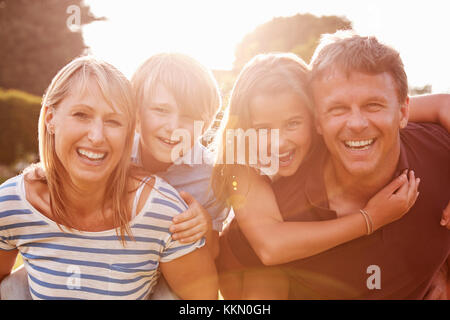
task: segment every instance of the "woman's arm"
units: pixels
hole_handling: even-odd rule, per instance
[[[284,222],[281,215],[274,195],[270,185],[258,174],[254,173],[250,175],[248,180],[240,179],[238,184],[242,199],[246,199],[238,207],[234,207],[235,214],[240,227],[256,254],[265,265],[274,265],[288,262],[314,255],[367,234],[366,222],[360,212],[331,220],[308,222]],[[374,225],[374,230],[399,218],[408,211],[417,198],[417,187],[415,178],[410,174],[410,183],[404,173],[398,177],[371,199],[365,208],[372,218]]]
[[[18,252],[18,251],[19,250],[15,249],[14,250],[10,250],[8,251],[4,250],[0,250],[0,284],[4,278],[10,274],[15,263]],[[1,300],[1,295],[0,298]]]
[[[174,217],[172,225],[169,230],[173,233],[172,238],[181,242],[186,243],[194,242],[204,236],[206,239],[206,245],[213,259],[217,258],[219,251],[219,233],[212,228],[212,220],[210,215],[206,209],[191,195],[181,190],[180,195],[189,207],[186,211]]]
[[[203,247],[169,262],[161,263],[161,270],[171,289],[181,298],[191,300],[197,299],[204,300],[214,300],[218,298],[218,277],[214,262],[207,248]]]
[[[450,94],[432,94],[426,95],[414,96],[410,97],[409,117],[409,121],[414,122],[431,122],[439,124],[444,127],[450,132]]]

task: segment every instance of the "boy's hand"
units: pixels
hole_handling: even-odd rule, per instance
[[[173,223],[169,229],[172,234],[172,238],[181,242],[186,243],[194,242],[206,235],[207,232],[212,229],[212,224],[211,217],[209,214],[198,201],[187,192],[181,191],[180,195],[189,207],[186,211],[174,217],[172,221]]]

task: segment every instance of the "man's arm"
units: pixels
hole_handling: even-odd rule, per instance
[[[450,132],[450,94],[428,94],[430,95],[411,96],[410,99],[409,121],[414,122],[430,122],[439,124],[444,127]]]

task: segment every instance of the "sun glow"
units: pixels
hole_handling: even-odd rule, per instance
[[[232,69],[235,47],[245,35],[259,25],[279,16],[290,16],[300,13],[311,13],[318,16],[325,15],[346,16],[353,24],[354,29],[360,34],[373,34],[384,42],[393,46],[400,52],[404,61],[411,85],[418,86],[432,84],[434,92],[450,92],[450,42],[443,40],[442,31],[450,30],[450,19],[446,18],[445,1],[431,0],[426,2],[411,0],[406,3],[402,1],[381,0],[370,3],[352,0],[335,1],[331,0],[310,1],[296,0],[260,1],[238,0],[193,0],[189,1],[173,0],[164,1],[114,0],[84,0],[96,16],[105,16],[108,20],[84,26],[83,33],[86,44],[91,48],[91,52],[113,63],[128,76],[146,59],[153,54],[162,51],[173,51],[189,54],[208,67],[215,69]]]

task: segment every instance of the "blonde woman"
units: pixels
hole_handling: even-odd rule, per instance
[[[174,189],[157,176],[146,176],[130,165],[130,158],[136,114],[135,104],[129,82],[119,71],[109,64],[90,57],[83,57],[74,60],[58,72],[44,96],[39,122],[39,147],[41,163],[27,169],[24,173],[9,180],[0,186],[0,281],[10,272],[18,252],[23,256],[32,299],[147,299],[161,271],[172,288],[182,299],[215,299],[217,295],[217,278],[214,264],[201,239],[194,243],[183,244],[172,239],[169,229],[172,218],[188,208]]]

